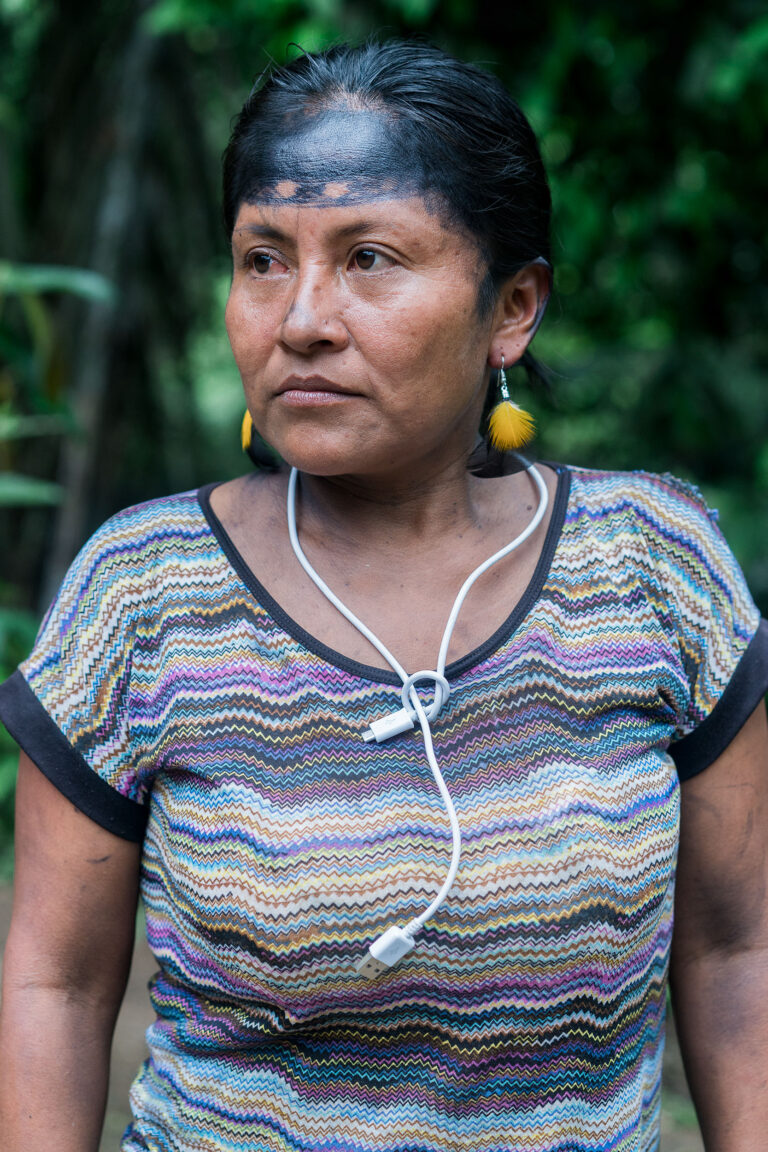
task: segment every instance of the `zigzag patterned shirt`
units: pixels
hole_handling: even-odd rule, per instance
[[[361,738],[370,721],[400,706],[396,675],[354,662],[325,647],[286,616],[250,573],[208,505],[209,489],[147,503],[116,515],[84,546],[42,626],[34,651],[0,693],[4,721],[47,776],[88,815],[119,835],[143,840],[142,888],[149,942],[159,966],[150,991],[158,1018],[148,1033],[149,1055],[132,1088],[133,1121],[122,1141],[123,1152],[643,1152],[658,1148],[661,1065],[678,828],[680,780],[706,767],[727,745],[768,687],[768,635],[729,551],[695,489],[668,477],[561,469],[551,524],[535,576],[505,624],[481,647],[448,667],[453,693],[433,729],[436,751],[457,809],[465,846],[455,886],[408,956],[376,982],[357,977],[353,965],[376,935],[419,914],[445,878],[452,843],[446,817],[416,732],[373,746]]]

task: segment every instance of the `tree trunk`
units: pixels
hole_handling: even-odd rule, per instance
[[[114,329],[121,305],[121,287],[126,281],[120,273],[129,254],[136,220],[140,161],[150,126],[150,72],[158,40],[144,29],[140,18],[144,6],[138,4],[129,43],[121,62],[122,70],[113,119],[114,144],[95,221],[90,267],[107,278],[114,286],[116,295],[113,303],[92,302],[86,306],[74,358],[69,396],[79,433],[63,441],[59,478],[65,493],[57,514],[41,598],[43,608],[47,606],[85,536],[91,486],[96,482],[100,435],[114,347]]]

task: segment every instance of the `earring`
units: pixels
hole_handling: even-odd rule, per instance
[[[531,415],[511,400],[504,368],[504,357],[502,352],[499,373],[499,389],[500,399],[490,413],[488,429],[491,444],[500,451],[510,451],[524,446],[533,438],[535,431],[535,422]]]
[[[250,412],[246,409],[242,422],[241,429],[241,444],[243,452],[248,452],[251,446],[253,434],[253,426]]]
[[[263,472],[278,472],[280,467],[280,459],[271,447],[263,441],[255,430],[249,411],[245,411],[241,426],[241,444],[243,452],[247,454],[256,468]]]

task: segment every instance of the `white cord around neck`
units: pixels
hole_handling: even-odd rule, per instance
[[[371,947],[372,960],[364,961],[360,969],[367,975],[376,975],[394,963],[413,946],[413,937],[437,910],[446,898],[457,873],[461,850],[461,834],[454,806],[435,756],[430,725],[436,718],[449,697],[450,687],[445,676],[448,649],[459,612],[470,589],[477,579],[492,566],[516,549],[535,531],[545,514],[548,504],[548,492],[540,473],[532,464],[527,469],[539,492],[539,504],[530,522],[518,536],[476,568],[464,582],[453,604],[442,638],[435,671],[425,670],[409,675],[381,640],[342,602],[313,568],[300,545],[296,523],[296,490],[299,473],[292,467],[289,479],[287,498],[287,521],[292,548],[302,568],[331,603],[376,649],[402,680],[402,709],[373,722],[363,739],[381,742],[413,728],[416,720],[420,725],[428,761],[448,815],[452,834],[452,853],[448,874],[438,893],[423,913],[414,919],[403,929],[389,928]],[[435,685],[434,700],[425,707],[417,694],[416,683],[430,681]]]

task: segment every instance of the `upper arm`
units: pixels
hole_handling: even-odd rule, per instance
[[[681,780],[686,780],[712,765],[720,754],[725,752],[768,689],[768,625],[761,625],[759,613],[737,561],[719,529],[716,513],[708,508],[697,488],[667,476],[647,478],[637,506],[641,536],[647,555],[639,568],[645,594],[655,613],[667,646],[663,658],[664,697],[672,708],[671,752]]]
[[[768,725],[762,701],[721,755],[706,769],[681,785],[681,823],[675,898],[675,921],[672,960],[673,977],[686,964],[711,951],[727,952],[755,948],[768,948]]]
[[[16,807],[14,906],[4,968],[4,982],[18,986],[39,985],[53,986],[115,1006],[121,999],[130,962],[138,892],[140,845],[117,836],[81,813],[37,768],[23,752],[20,759]]]

